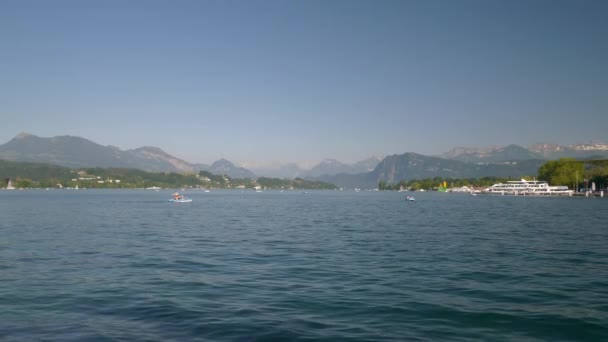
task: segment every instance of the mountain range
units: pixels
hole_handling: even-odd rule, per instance
[[[185,172],[195,172],[194,166],[185,161],[171,155],[156,147],[143,147],[124,151],[114,146],[103,146],[81,137],[69,136],[60,136],[48,138],[44,138],[25,133],[21,133],[0,147],[0,159],[14,161],[47,163],[76,168],[81,167],[103,167],[134,168],[148,171]]]
[[[596,157],[600,158],[604,158],[608,157],[608,144],[596,142],[582,144],[575,144],[566,146],[554,144],[546,144],[542,143],[531,145],[526,148],[518,145],[496,146],[486,148],[464,147],[457,147],[439,156],[444,158],[449,159],[471,162],[498,162],[515,161],[535,159],[542,159],[549,160],[567,157],[582,159],[592,158]]]
[[[376,167],[373,171],[354,175],[350,174],[324,175],[316,179],[342,187],[351,188],[356,187],[375,188],[380,180],[390,184],[395,184],[403,180],[411,180],[440,177],[447,178],[512,177],[518,177],[536,175],[539,168],[546,160],[534,159],[520,161],[489,163],[477,163],[422,155],[409,152],[404,154],[387,156]]]
[[[46,163],[75,168],[82,167],[107,167],[132,168],[155,172],[168,172],[191,173],[203,170],[218,174],[225,174],[232,178],[257,178],[256,174],[250,170],[236,165],[225,159],[218,160],[210,165],[204,164],[193,164],[171,155],[157,147],[146,146],[134,149],[124,150],[114,146],[104,146],[83,138],[74,136],[60,136],[45,138],[26,133],[20,133],[8,142],[0,146],[0,159],[13,161]],[[377,157],[371,157],[355,164],[347,164],[331,159],[327,159],[310,169],[303,169],[294,163],[282,165],[275,169],[259,170],[258,175],[271,177],[290,178],[303,177],[312,178],[327,174],[348,173],[352,174],[371,171],[381,159]]]
[[[547,160],[568,157],[583,159],[598,158],[608,158],[608,144],[595,142],[565,146],[553,144],[535,144],[526,148],[518,145],[496,146],[487,148],[459,147],[437,156],[426,156],[411,152],[383,157],[372,157],[353,164],[346,164],[334,159],[326,159],[309,169],[304,169],[295,164],[280,164],[271,169],[259,169],[252,170],[238,166],[225,159],[221,159],[209,165],[203,164],[193,164],[171,155],[157,147],[145,146],[140,148],[125,150],[112,146],[103,146],[81,137],[63,136],[44,138],[25,133],[21,133],[0,147],[0,159],[15,161],[47,163],[76,168],[83,167],[111,167],[140,169],[145,171],[191,173],[203,170],[218,174],[225,174],[232,178],[255,178],[259,176],[290,178],[300,177],[325,181],[344,187],[375,187],[381,179],[389,183],[397,182],[403,179],[417,179],[439,177],[468,178],[489,176],[518,177],[525,175],[535,175],[539,167]]]
[[[440,156],[446,159],[477,163],[496,163],[538,159],[544,159],[542,155],[520,146],[511,144],[503,147],[499,146],[490,148],[454,148]]]
[[[279,164],[263,167],[256,167],[254,166],[248,167],[257,174],[268,177],[287,178],[293,179],[297,177],[304,178],[314,178],[326,175],[331,175],[343,173],[346,174],[357,174],[372,171],[383,158],[376,156],[372,156],[364,160],[351,164],[341,162],[335,159],[325,159],[310,168],[303,168],[295,163]]]
[[[512,177],[532,176],[536,175],[540,166],[549,160],[567,157],[582,159],[601,159],[608,158],[608,144],[595,142],[565,146],[553,144],[537,144],[525,148],[518,145],[496,146],[488,148],[467,148],[463,147],[455,148],[439,156],[426,156],[410,152],[398,155],[387,156],[370,172],[355,175],[349,174],[324,175],[316,179],[335,184],[341,187],[362,187],[375,188],[380,180],[393,184],[403,180],[410,180],[440,177],[449,178]]]

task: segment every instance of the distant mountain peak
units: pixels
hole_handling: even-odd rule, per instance
[[[23,139],[33,137],[37,137],[34,135],[23,131],[16,135],[14,139]]]
[[[211,167],[235,167],[235,165],[231,162],[228,160],[224,158],[222,158],[212,163]]]
[[[568,146],[571,148],[578,151],[608,151],[608,144],[601,142],[595,141],[591,141],[588,143],[576,144]]]
[[[538,153],[544,153],[557,152],[562,151],[567,149],[567,148],[561,145],[549,143],[539,143],[528,146],[528,150]]]
[[[28,162],[41,162],[71,167],[101,167],[134,168],[150,171],[175,172],[192,172],[194,168],[186,162],[168,154],[157,148],[149,147],[136,150],[123,151],[115,146],[103,146],[94,142],[81,137],[66,135],[43,138],[23,132],[5,144],[0,145],[0,159]]]
[[[227,175],[232,178],[256,178],[255,174],[249,170],[241,167],[236,166],[236,165],[224,158],[222,158],[212,163],[212,164],[207,171],[209,171],[215,174],[223,174]]]

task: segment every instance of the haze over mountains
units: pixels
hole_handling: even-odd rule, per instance
[[[160,148],[148,146],[127,150],[122,150],[114,146],[104,146],[80,137],[70,136],[60,136],[45,138],[26,133],[20,133],[8,142],[0,146],[0,159],[15,161],[47,163],[70,167],[108,167],[133,168],[157,172],[196,172],[203,170],[218,174],[225,174],[233,178],[254,178],[262,176],[285,178],[306,177],[312,178],[327,174],[347,173],[351,174],[372,171],[379,161],[380,157],[372,157],[354,164],[347,164],[331,159],[324,160],[310,169],[304,169],[293,163],[281,165],[273,169],[257,169],[255,173],[248,169],[240,167],[225,159],[217,160],[210,165],[190,163],[167,153]]]
[[[441,155],[443,158],[463,161],[476,162],[499,162],[538,159],[555,159],[567,157],[578,158],[604,157],[608,156],[608,144],[597,142],[592,142],[588,143],[565,146],[554,144],[545,144],[541,143],[532,145],[526,148],[513,144],[506,146],[497,146],[486,148],[464,147],[457,147]]]
[[[287,178],[303,177],[304,178],[315,178],[324,175],[330,175],[343,173],[346,174],[354,174],[368,172],[372,171],[382,159],[382,157],[376,156],[372,156],[364,160],[351,164],[344,163],[334,159],[325,159],[309,168],[302,167],[295,163],[290,163],[284,164],[278,163],[270,166],[260,167],[248,167],[258,175],[270,177]]]
[[[0,147],[0,159],[15,161],[47,163],[70,167],[108,167],[131,168],[160,172],[182,172],[191,173],[203,170],[218,174],[225,174],[233,178],[255,178],[259,176],[290,178],[298,177],[316,179],[328,182],[344,187],[375,187],[380,180],[392,183],[405,179],[415,179],[439,177],[469,178],[486,176],[519,177],[526,175],[535,175],[538,169],[546,160],[564,157],[585,158],[608,158],[608,144],[594,142],[567,146],[552,144],[537,144],[526,148],[518,145],[498,146],[487,148],[455,148],[439,156],[426,156],[411,152],[382,158],[375,156],[353,164],[346,164],[334,159],[326,159],[309,169],[304,169],[295,164],[280,164],[271,169],[255,169],[254,171],[238,166],[225,159],[221,159],[209,165],[203,164],[193,164],[171,155],[156,147],[147,146],[128,150],[122,150],[113,146],[102,146],[84,138],[72,136],[61,136],[44,138],[25,133],[21,133]]]

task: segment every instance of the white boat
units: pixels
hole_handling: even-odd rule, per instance
[[[455,187],[457,188],[452,187],[449,191],[455,193],[471,193],[473,189],[467,186],[463,186],[461,187]]]
[[[412,196],[406,196],[406,200],[413,202],[415,201],[415,198]]]
[[[529,181],[522,179],[519,181],[509,181],[505,183],[499,183],[495,184],[490,187],[485,189],[482,193],[490,194],[513,195],[572,195],[574,190],[569,190],[567,186],[550,186],[546,181]]]
[[[6,189],[9,190],[15,190],[15,188],[12,184],[12,180],[9,178],[8,177],[7,182]]]
[[[185,203],[192,202],[192,199],[187,198],[184,198],[180,199],[170,199],[169,202],[181,203]]]
[[[192,199],[185,197],[184,195],[177,192],[173,194],[173,198],[170,199],[169,202],[182,203],[192,202]]]

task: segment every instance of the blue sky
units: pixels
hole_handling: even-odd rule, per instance
[[[435,155],[456,146],[486,146],[498,144],[547,142],[564,144],[608,139],[608,1],[362,1],[358,0],[254,1],[14,1],[0,0],[0,144],[24,130],[40,136],[75,135],[125,149],[153,145],[193,162],[210,162],[221,157],[236,161],[317,161],[328,157],[350,162],[376,154],[415,152]]]

